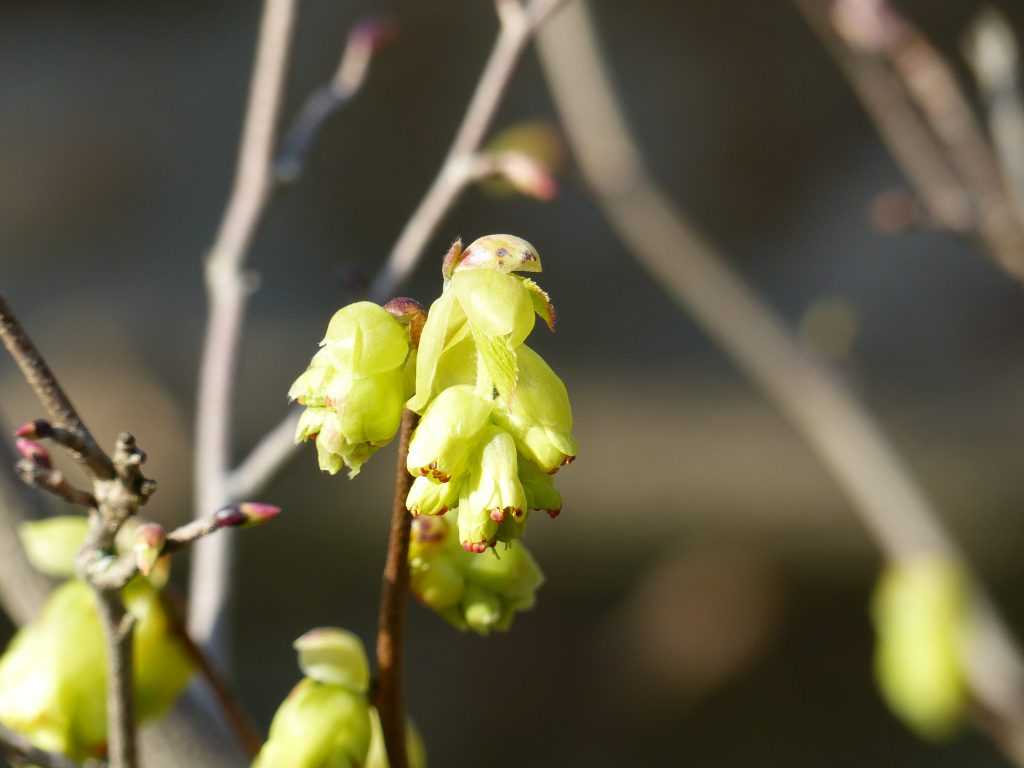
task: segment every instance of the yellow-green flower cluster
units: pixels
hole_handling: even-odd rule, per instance
[[[387,762],[378,717],[368,698],[369,680],[369,665],[362,642],[352,633],[336,628],[318,628],[310,631],[294,642],[304,676],[279,707],[272,721],[268,739],[253,764],[253,768],[368,768],[372,766],[386,768]],[[411,768],[426,768],[426,759],[422,741],[410,724],[407,735],[407,747]]]
[[[421,337],[416,370],[416,393],[407,406],[423,416],[410,443],[407,468],[416,478],[406,503],[413,515],[434,515],[458,508],[459,543],[468,551],[480,554],[500,541],[508,543],[520,538],[530,509],[542,509],[555,517],[562,506],[550,476],[576,457],[571,408],[565,386],[544,360],[524,343],[539,314],[553,329],[555,313],[548,296],[535,282],[515,272],[539,272],[540,257],[530,243],[510,235],[491,235],[479,239],[463,250],[457,242],[445,260],[443,294],[431,305]]]
[[[39,617],[16,633],[0,661],[0,723],[27,735],[39,747],[65,754],[78,761],[105,754],[107,733],[106,692],[107,677],[106,646],[93,590],[83,582],[72,578],[50,595]],[[193,671],[187,652],[174,633],[157,588],[147,579],[138,576],[122,590],[127,609],[136,619],[134,638],[134,690],[139,721],[160,717],[183,691]],[[53,575],[66,575],[73,571],[73,558],[84,534],[84,518],[56,518],[21,531],[34,565]]]
[[[379,448],[391,441],[398,429],[405,400],[410,395],[415,362],[410,337],[417,329],[403,312],[410,308],[404,305],[393,313],[371,302],[362,301],[343,307],[331,319],[320,349],[289,390],[289,397],[305,406],[296,433],[296,441],[315,440],[320,469],[335,475],[344,465],[349,468],[350,477],[354,477],[368,458]]]
[[[543,582],[543,574],[522,542],[517,541],[502,549],[498,555],[482,556],[465,551],[457,541],[455,526],[441,517],[420,517],[413,522],[409,556],[412,590],[421,601],[459,629],[469,629],[482,635],[509,628],[517,612],[529,609],[534,604],[536,592]]]

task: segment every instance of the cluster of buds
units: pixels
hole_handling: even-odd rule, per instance
[[[366,300],[343,307],[331,319],[324,339],[305,372],[298,377],[289,390],[288,396],[305,407],[296,432],[296,442],[315,440],[320,469],[335,475],[344,466],[348,466],[350,477],[354,477],[372,454],[393,439],[398,429],[405,400],[410,396],[415,369],[415,344],[423,322],[422,308],[410,299],[397,299],[382,307]]]
[[[280,705],[272,721],[268,738],[253,764],[253,768],[320,768],[325,765],[340,768],[388,768],[378,716],[368,698],[370,678],[368,661],[363,644],[355,634],[336,628],[319,628],[306,633],[294,643],[304,677]],[[410,768],[425,768],[426,762],[422,741],[410,724],[407,731],[407,748]]]
[[[527,241],[506,234],[480,238],[464,249],[456,241],[442,266],[445,282],[442,296],[432,304],[421,337],[416,372],[416,391],[408,406],[423,416],[409,446],[407,470],[416,477],[407,499],[407,507],[413,515],[437,515],[458,508],[459,543],[469,552],[480,554],[500,541],[510,543],[521,537],[529,510],[543,510],[553,517],[561,511],[561,499],[550,476],[576,457],[571,408],[565,386],[544,360],[524,343],[539,315],[553,331],[556,316],[548,295],[533,280],[514,273],[541,271],[539,254]]]
[[[529,609],[534,604],[536,591],[543,582],[543,576],[535,561],[523,544],[517,541],[504,548],[498,556],[481,557],[466,551],[459,545],[454,528],[444,517],[420,517],[413,522],[409,556],[412,589],[417,598],[453,625],[462,630],[469,629],[482,635],[509,628],[517,612]]]
[[[106,696],[107,675],[106,646],[94,592],[85,582],[72,578],[50,595],[39,617],[16,633],[0,661],[0,723],[27,735],[38,747],[65,754],[77,761],[104,755],[107,735]],[[134,639],[134,693],[139,721],[160,717],[183,691],[192,673],[191,659],[173,629],[156,584],[139,575],[122,590],[126,607],[136,620]],[[74,571],[74,557],[86,532],[83,518],[55,518],[22,531],[27,553],[35,565],[50,575],[68,576]]]
[[[923,738],[940,740],[954,733],[967,714],[969,703],[964,661],[969,629],[966,579],[955,563],[938,557],[920,557],[890,566],[883,574],[873,596],[872,614],[877,636],[875,670],[881,692],[892,710]]]

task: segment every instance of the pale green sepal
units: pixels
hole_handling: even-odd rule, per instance
[[[536,313],[545,323],[548,327],[550,331],[554,332],[557,320],[557,313],[548,293],[541,288],[536,282],[528,278],[521,278],[523,284],[529,292]]]
[[[358,376],[370,376],[400,367],[404,362],[409,350],[409,334],[402,324],[379,305],[366,301],[361,301],[346,306],[335,313],[330,322],[322,345],[336,367],[347,370]]]
[[[407,462],[409,474],[427,476],[441,482],[447,482],[461,475],[481,433],[486,425],[493,409],[492,403],[479,397],[471,386],[454,386],[443,391],[431,402],[415,431],[411,440]]]
[[[530,292],[518,277],[485,269],[474,269],[466,271],[457,271],[451,281],[450,286],[470,325],[478,332],[489,337],[508,336],[510,347],[518,347],[527,337],[534,326],[535,314]]]
[[[434,382],[442,355],[451,342],[460,336],[460,331],[464,332],[465,316],[451,290],[445,290],[439,298],[433,302],[429,310],[426,322],[421,333],[417,354],[415,395],[408,401],[407,407],[421,415],[434,394]]]
[[[317,628],[306,633],[293,642],[297,652],[299,665],[306,676],[319,682],[342,686],[356,693],[365,693],[369,685],[369,665],[362,641],[353,633],[337,628]]]

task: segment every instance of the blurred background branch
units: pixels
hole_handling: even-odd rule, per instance
[[[244,260],[270,196],[275,133],[297,6],[296,0],[265,0],[234,185],[214,244],[205,265],[210,310],[200,369],[195,431],[195,515],[200,516],[229,504],[230,449],[237,357],[247,297],[252,288],[244,270]],[[234,543],[232,536],[219,536],[198,543],[192,562],[188,629],[219,667],[228,668],[231,579]]]
[[[935,553],[963,563],[962,553],[943,527],[941,517],[872,416],[837,376],[793,339],[778,316],[754,294],[660,189],[650,174],[623,115],[601,54],[585,2],[576,2],[540,34],[541,60],[572,148],[602,210],[645,270],[686,310],[789,419],[850,500],[882,552],[893,562]],[[1014,759],[1024,765],[1024,668],[1013,639],[976,583],[979,637],[969,655],[969,675],[974,694],[1000,719],[1000,732],[1013,734],[1002,742]]]

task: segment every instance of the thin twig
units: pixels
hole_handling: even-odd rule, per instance
[[[989,129],[1006,184],[1014,198],[1020,220],[1024,223],[1024,97],[1021,92],[1020,73],[1020,52],[1013,28],[1000,11],[988,6],[981,12],[970,30],[967,55],[988,106]]]
[[[41,749],[33,745],[31,740],[19,733],[0,724],[0,752],[9,758],[42,768],[85,768],[74,761],[61,754]]]
[[[195,507],[197,516],[227,504],[234,377],[242,321],[249,291],[243,263],[270,194],[275,133],[298,0],[265,0],[235,179],[228,205],[206,264],[206,278],[210,309],[199,378],[194,467],[196,480]],[[192,560],[189,628],[195,638],[224,666],[227,649],[224,619],[229,598],[233,548],[230,536],[210,538],[199,545]]]
[[[221,673],[189,634],[183,617],[184,605],[165,589],[159,595],[168,618],[170,630],[181,644],[211,691],[240,745],[251,760],[259,753],[263,741],[261,736]]]
[[[51,588],[51,581],[32,567],[25,554],[16,531],[27,518],[21,511],[39,497],[35,494],[30,494],[16,482],[8,470],[14,463],[13,455],[5,441],[0,440],[0,602],[15,624],[20,625],[27,623],[37,614]]]
[[[378,683],[375,694],[375,704],[379,713],[389,766],[393,768],[408,768],[405,739],[405,719],[402,689],[402,648],[404,620],[409,587],[408,551],[411,526],[411,516],[405,507],[405,500],[411,486],[412,478],[406,467],[410,437],[419,419],[413,411],[405,410],[402,417],[396,465],[392,511],[379,611],[376,649],[378,666]]]
[[[526,45],[544,23],[567,0],[534,0],[524,7],[518,0],[499,0],[497,4],[501,28],[455,137],[437,175],[401,232],[386,261],[372,282],[369,292],[370,300],[381,302],[390,297],[409,276],[422,256],[429,240],[468,184],[477,179],[476,156]],[[265,435],[231,475],[228,485],[239,497],[257,494],[270,479],[296,452],[294,435],[302,407],[292,409],[282,421]]]
[[[934,552],[964,563],[962,555],[943,527],[933,506],[881,429],[838,377],[795,342],[775,312],[763,304],[664,195],[648,171],[621,112],[584,3],[578,1],[540,36],[541,60],[571,145],[602,209],[642,266],[703,328],[784,413],[840,486],[876,543],[890,559],[898,561]],[[977,585],[975,636],[968,654],[968,674],[974,694],[1017,736],[1013,754],[1020,759],[1024,705],[1021,695],[1024,666],[1011,635]]]
[[[920,113],[914,108],[898,78],[876,55],[851,50],[839,38],[832,27],[826,5],[818,0],[795,0],[795,4],[843,72],[895,160],[904,172],[924,206],[932,226],[960,233],[973,229],[975,216],[969,193],[946,160],[942,148]]]
[[[307,99],[299,114],[281,142],[281,150],[274,164],[275,180],[284,183],[291,182],[298,178],[302,172],[307,157],[322,127],[331,116],[348,103],[363,86],[374,52],[394,36],[395,30],[390,22],[380,19],[369,19],[355,26],[349,35],[338,66],[330,82],[314,91]]]
[[[898,77],[906,104],[898,107],[898,90],[890,106],[893,114],[908,114],[916,108],[927,129],[938,142],[941,153],[969,195],[974,211],[973,226],[993,260],[1007,272],[1024,282],[1024,224],[1004,183],[997,159],[950,64],[919,29],[887,0],[839,0],[831,16],[822,0],[798,0],[798,6],[819,33],[825,36],[834,52],[845,50],[849,52],[839,57],[851,64],[843,68],[847,73],[862,80],[871,76],[871,67],[887,66],[892,76]],[[904,150],[923,141],[923,132],[905,133],[914,122],[910,117],[882,134],[893,146],[902,146]],[[864,102],[880,126],[892,122],[892,115],[886,115]],[[882,80],[881,75],[874,74],[876,84]]]
[[[113,466],[110,459],[98,446],[44,360],[14,316],[2,295],[0,295],[0,338],[20,368],[25,379],[53,420],[75,435],[78,441],[73,455],[87,466],[92,473],[103,479],[111,479],[114,475]]]
[[[98,446],[46,362],[4,300],[0,296],[0,338],[20,367],[26,380],[53,419],[79,438],[84,450],[78,455],[89,470],[93,480],[93,495],[99,503],[90,513],[88,534],[78,558],[78,570],[95,592],[106,640],[107,662],[107,732],[108,752],[111,768],[138,768],[133,694],[132,655],[133,618],[126,610],[119,590],[106,588],[94,579],[93,566],[104,563],[120,527],[145,501],[155,486],[142,475],[138,465],[144,460],[144,454],[137,450],[130,435],[122,434],[113,458],[109,457]],[[40,465],[48,464],[48,456],[40,445],[30,444],[26,456]]]

